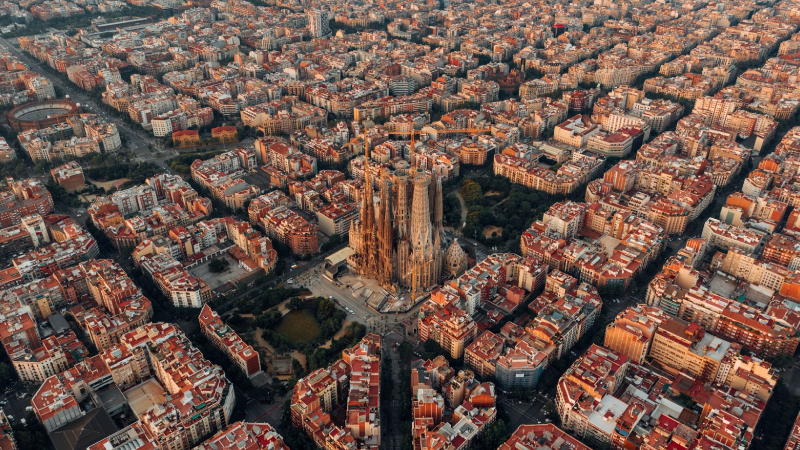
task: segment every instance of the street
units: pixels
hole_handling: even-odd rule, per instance
[[[391,450],[399,449],[402,443],[403,435],[400,425],[401,421],[397,407],[399,404],[399,396],[404,395],[411,395],[411,392],[404,392],[394,389],[391,393],[389,400],[382,407],[383,422],[389,425],[382,430],[382,447]],[[397,349],[393,344],[398,344],[404,340],[402,336],[395,332],[389,332],[383,338],[381,350],[382,358],[388,359],[391,365],[392,377],[392,384],[395,386],[400,386],[401,382],[400,378],[402,370],[401,363],[401,358]]]
[[[31,406],[31,396],[38,390],[38,386],[21,382],[16,382],[13,386],[3,386],[4,391],[0,396],[0,407],[13,423],[20,423],[21,420],[26,418],[28,414],[27,408]],[[24,397],[19,397],[24,394]]]
[[[527,424],[545,423],[546,417],[546,413],[542,410],[547,401],[547,398],[538,393],[532,402],[521,401],[516,399],[501,398],[498,403],[503,406],[508,414],[511,418],[511,422],[506,424],[509,431],[516,430],[520,425]]]
[[[275,428],[280,424],[280,420],[283,413],[283,406],[286,399],[292,395],[290,390],[285,397],[276,396],[273,402],[268,404],[259,402],[251,399],[240,389],[234,385],[236,394],[236,403],[244,406],[247,422],[260,423],[268,423]]]
[[[330,281],[313,272],[311,276],[313,279],[309,282],[307,286],[314,295],[321,296],[327,298],[331,297],[337,300],[341,306],[351,309],[355,314],[348,314],[348,320],[358,322],[367,326],[368,332],[372,332],[383,333],[394,327],[405,319],[414,315],[418,309],[419,305],[412,307],[409,311],[395,314],[381,314],[372,309],[362,300],[353,298],[348,288],[344,287],[340,288]]]
[[[88,97],[87,93],[71,83],[64,82],[62,78],[57,76],[50,76],[48,72],[42,68],[45,64],[32,57],[26,53],[16,49],[6,38],[0,38],[0,45],[4,51],[8,51],[28,65],[32,70],[37,70],[44,75],[57,87],[70,97],[70,99],[84,107],[84,111],[97,114],[107,122],[115,124],[121,133],[126,133],[128,140],[127,145],[134,154],[136,159],[143,161],[153,161],[164,166],[164,160],[170,158],[175,155],[167,155],[157,158],[149,153],[147,149],[148,145],[156,145],[153,136],[148,136],[146,131],[142,129],[134,130],[123,122],[109,115],[92,100]]]

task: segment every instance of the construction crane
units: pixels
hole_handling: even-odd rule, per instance
[[[416,162],[414,154],[415,150],[416,136],[424,134],[422,130],[415,130],[403,131],[391,131],[387,133],[390,135],[410,135],[410,145],[409,160],[412,170],[415,169]],[[481,128],[469,127],[467,128],[446,128],[442,130],[436,130],[437,133],[470,133],[491,132],[491,128]]]
[[[441,130],[437,129],[436,130],[437,133],[470,133],[491,132],[491,128],[481,128],[470,127],[466,128],[446,128]],[[403,131],[393,131],[387,132],[387,134],[394,135],[411,135],[411,142],[412,148],[416,140],[416,136],[420,136],[425,133],[421,130],[415,130]]]
[[[61,128],[61,123],[59,118],[64,117],[67,123],[69,123],[71,127],[72,125],[72,121],[68,118],[75,116],[79,116],[82,114],[78,113],[74,113],[72,114],[68,114],[56,115],[55,117],[59,126],[58,126],[62,141],[63,140],[64,140],[63,132]]]
[[[368,146],[367,133],[365,132],[353,138],[348,142],[346,146],[350,147],[358,141],[362,139],[364,143],[365,153],[366,157],[368,158]]]
[[[491,128],[483,128],[469,127],[467,128],[446,128],[442,130],[436,130],[437,133],[472,133],[491,132]],[[415,130],[403,131],[390,131],[386,134],[393,135],[410,135],[410,139],[411,151],[414,151],[416,141],[418,136],[425,134],[422,130]],[[363,133],[355,137],[348,142],[347,146],[351,146],[360,140],[363,140],[365,157],[369,160],[369,149],[367,137],[367,133]]]
[[[370,171],[369,158],[370,160],[369,151],[369,142],[367,138],[367,133],[365,132],[355,137],[348,142],[347,146],[351,146],[359,140],[363,140],[364,145],[365,163],[365,181],[370,187],[372,186],[370,178]]]

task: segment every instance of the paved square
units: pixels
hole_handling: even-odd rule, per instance
[[[201,278],[207,283],[212,290],[215,290],[221,286],[229,282],[240,278],[249,272],[245,269],[240,267],[237,261],[225,252],[200,265],[193,267],[188,270],[193,276]],[[226,271],[219,273],[212,272],[209,268],[210,261],[217,258],[227,259],[229,265]]]

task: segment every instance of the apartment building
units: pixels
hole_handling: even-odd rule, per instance
[[[449,365],[446,359],[440,355],[433,360],[412,360],[411,382],[412,388],[412,434],[415,447],[419,448],[437,442],[452,442],[456,445],[467,447],[496,421],[496,390],[494,384],[490,382],[479,383],[473,372],[465,369],[456,373]]]
[[[742,355],[736,352],[728,352],[722,360],[714,382],[720,385],[728,386],[732,389],[746,392],[762,401],[767,402],[771,396],[779,376],[770,363],[756,357]]]
[[[797,257],[800,257],[800,242],[790,236],[784,234],[776,233],[769,237],[764,247],[761,257],[765,261],[779,264],[783,266],[796,268],[800,262]]]
[[[268,238],[252,228],[248,222],[237,222],[229,218],[224,221],[224,227],[228,236],[237,246],[242,251],[241,255],[237,256],[240,260],[250,258],[254,262],[251,266],[263,268],[268,273],[274,269],[277,258],[277,251],[273,248],[272,241]]]
[[[497,335],[488,330],[483,332],[480,336],[465,349],[464,356],[465,364],[473,369],[478,376],[485,378],[494,378],[501,389],[508,390],[519,388],[524,389],[534,389],[537,385],[547,361],[547,355],[531,346],[523,339],[518,340],[512,345],[501,335]]]
[[[75,267],[59,271],[53,275],[62,289],[70,298],[70,302],[77,302],[80,296],[88,296],[99,306],[81,312],[79,321],[90,340],[98,349],[106,349],[117,343],[122,335],[149,322],[153,314],[151,303],[132,282],[118,265],[110,260],[94,260],[81,263]]]
[[[792,355],[800,342],[796,329],[789,327],[772,317],[767,316],[752,308],[747,308],[731,303],[727,309],[721,312],[712,331],[716,335],[740,344],[755,354],[765,358],[771,358],[780,355]]]
[[[650,351],[650,346],[660,323],[668,318],[661,309],[642,305],[637,306],[628,308],[616,316],[614,321],[606,326],[604,346],[619,354],[626,356],[635,364],[643,364]]]
[[[192,178],[210,191],[213,196],[223,202],[229,207],[235,209],[241,209],[245,203],[261,194],[261,189],[250,185],[240,178],[245,172],[255,168],[255,150],[241,147],[237,149],[226,152],[206,161],[198,160],[194,161],[191,166]]]
[[[110,197],[111,201],[117,205],[121,214],[126,215],[136,212],[148,210],[153,208],[159,203],[155,192],[149,186],[141,185],[137,186],[113,193]]]
[[[381,426],[379,406],[380,382],[380,350],[370,343],[363,342],[344,354],[345,359],[350,365],[349,390],[347,399],[348,411],[345,427],[353,438],[367,446],[379,446],[381,442]]]
[[[0,138],[0,162],[5,163],[11,162],[12,160],[16,159],[16,150],[9,146],[5,139],[6,138]]]
[[[522,389],[535,389],[540,379],[547,362],[547,355],[523,341],[518,341],[515,347],[498,356],[495,363],[495,378],[500,388],[505,390]]]
[[[36,18],[40,20],[48,20],[56,18],[64,18],[72,16],[85,14],[85,11],[74,3],[59,1],[50,1],[37,5],[31,6],[31,14]]]
[[[12,344],[5,345],[5,349],[20,380],[25,382],[36,383],[42,383],[48,378],[60,373],[89,356],[88,350],[78,339],[74,332],[69,330],[48,337],[42,340],[42,346],[37,348],[30,348],[17,341]]]
[[[542,221],[546,227],[546,233],[558,239],[574,238],[583,225],[587,204],[570,201],[565,201],[553,204],[543,216]]]
[[[204,442],[196,448],[199,450],[289,450],[288,447],[284,444],[283,439],[269,423],[257,423],[237,422],[229,425]]]
[[[623,157],[630,153],[634,145],[634,136],[642,134],[642,130],[634,127],[625,127],[613,133],[600,133],[591,137],[587,143],[587,148],[590,150],[608,157]]]
[[[507,441],[500,446],[497,450],[511,450],[525,448],[538,448],[538,446],[545,446],[549,448],[568,448],[571,450],[590,450],[590,447],[586,445],[552,424],[527,424],[520,425]]]
[[[359,442],[375,446],[380,444],[379,387],[381,338],[373,334],[369,334],[353,347],[343,350],[341,359],[325,369],[318,369],[298,381],[294,389],[291,402],[291,415],[294,426],[309,434],[316,444],[324,447],[330,445],[336,448],[352,448]],[[345,402],[352,408],[352,414],[348,416],[343,427],[332,424],[330,414],[336,405]],[[320,433],[324,429],[330,433]]]
[[[493,377],[495,374],[495,361],[498,356],[502,354],[505,344],[504,339],[487,330],[483,332],[480,336],[465,349],[464,358],[464,363],[473,369],[477,375],[483,378]]]
[[[786,267],[776,263],[767,262],[757,258],[752,254],[748,254],[739,249],[734,247],[729,250],[722,258],[720,270],[749,283],[760,286],[780,292],[792,277],[791,271]]]
[[[590,155],[574,152],[571,160],[567,162],[555,172],[538,165],[538,158],[523,158],[502,154],[494,156],[494,173],[509,179],[512,183],[521,184],[533,189],[540,190],[553,195],[568,194],[574,191],[582,184],[587,182],[598,173],[603,164],[603,157],[599,155]],[[545,144],[541,147],[545,149],[553,148],[550,144]]]
[[[45,278],[60,269],[64,269],[95,258],[99,255],[99,247],[93,237],[86,231],[75,224],[69,224],[63,228],[66,232],[65,239],[59,242],[53,242],[46,246],[41,246],[35,251],[12,259],[12,263],[25,280],[29,281],[34,279]]]
[[[130,425],[121,429],[114,433],[87,447],[88,450],[123,450],[132,445],[139,445],[145,448],[157,448],[158,444],[154,438],[147,433],[141,422],[137,421]]]
[[[82,168],[79,163],[72,161],[52,169],[50,174],[55,182],[66,189],[77,189],[85,186],[85,180]]]
[[[590,117],[579,114],[556,126],[554,130],[554,139],[577,148],[584,148],[591,137],[597,134],[601,131],[600,126],[592,122]]]
[[[463,355],[466,348],[477,336],[477,325],[467,313],[451,305],[447,305],[438,309],[432,308],[423,309],[421,316],[418,320],[419,337],[423,341],[432,340],[438,344],[454,358],[459,358]]]
[[[248,208],[248,215],[250,224],[254,226],[259,225],[260,221],[270,210],[281,206],[286,207],[290,207],[290,198],[280,190],[276,190],[260,196],[252,200]]]
[[[561,238],[558,234],[548,235],[549,224],[537,220],[521,237],[521,247],[524,255],[537,257],[554,269],[577,274],[581,282],[598,286],[627,285],[635,274],[648,265],[663,247],[665,242],[665,234],[663,229],[626,211],[616,205],[609,205],[609,211],[603,212],[600,205],[579,204],[584,209],[586,218],[581,226],[586,226],[590,230],[621,239],[621,246],[615,247],[611,256],[600,250],[602,236],[592,235],[570,238]],[[618,213],[610,214],[616,206]]]
[[[631,362],[624,356],[593,344],[561,377],[557,385],[556,406],[563,428],[579,437],[592,436],[609,442],[610,438],[604,427],[599,429],[598,425],[604,422],[605,411],[610,407],[602,402],[605,398],[609,404],[613,402],[611,395],[622,385]],[[625,408],[617,403],[615,417],[619,415]]]
[[[358,219],[358,211],[355,207],[348,203],[332,203],[316,211],[319,226],[320,230],[328,236],[336,234],[343,237],[348,235],[352,222]]]
[[[12,348],[19,348],[20,342],[29,348],[39,348],[41,345],[41,339],[32,314],[26,310],[16,315],[7,319],[0,323],[0,341],[5,347]]]
[[[595,288],[585,283],[579,283],[573,278],[569,277],[568,288],[563,295],[557,295],[558,287],[565,285],[558,283],[549,284],[554,291],[546,290],[528,306],[537,313],[537,317],[528,325],[527,330],[533,338],[538,339],[544,346],[548,347],[548,363],[567,354],[579,339],[591,328],[600,312],[602,302]],[[548,275],[548,279],[556,279],[565,274],[555,270]]]
[[[77,403],[84,398],[76,399],[63,383],[59,376],[52,376],[46,379],[32,399],[31,402],[34,412],[39,420],[48,432],[52,431],[72,421],[81,417],[81,409]],[[84,383],[93,381],[94,380],[88,380]]]
[[[307,254],[313,254],[319,251],[318,234],[319,226],[309,223],[295,211],[285,206],[279,206],[265,212],[260,222],[266,233],[271,239],[275,239],[289,247],[293,253],[302,255]]]
[[[720,286],[729,286],[740,282],[728,274],[718,271],[710,281],[701,279],[698,272],[687,263],[681,263],[677,259],[668,261],[663,270],[648,286],[648,305],[658,306],[668,313],[685,321],[694,323],[702,327],[705,331],[728,341],[741,345],[754,354],[760,356],[786,354],[793,352],[798,342],[797,331],[785,323],[783,313],[769,309],[756,307],[727,297],[733,296],[736,291],[720,290]],[[765,288],[754,285],[752,291],[741,291],[745,299],[756,296]],[[793,293],[793,282],[783,284],[782,291],[784,295]],[[749,287],[749,283],[742,281],[742,287]],[[767,288],[766,292],[775,293]],[[723,292],[723,296],[715,291]]]
[[[282,140],[274,138],[259,138],[255,143],[255,148],[261,159],[264,163],[277,169],[289,175],[294,174],[300,177],[304,177],[312,175],[317,172],[317,160],[314,156],[308,155],[302,152],[297,148]]]
[[[742,228],[726,224],[715,218],[709,218],[703,227],[702,238],[709,240],[709,244],[717,246],[727,250],[732,247],[738,248],[746,252],[753,252],[760,243],[765,240],[766,234],[750,228]]]
[[[2,266],[7,267],[12,265],[12,258],[32,251],[40,246],[50,242],[50,237],[42,217],[38,214],[33,215],[22,218],[20,224],[0,229],[0,258],[3,261]]]
[[[326,37],[330,35],[331,32],[329,26],[329,11],[315,9],[309,11],[307,15],[308,25],[310,35],[316,38]]]
[[[162,291],[172,302],[173,306],[178,307],[200,308],[211,300],[212,295],[210,287],[203,279],[194,277],[181,268],[173,267],[168,269],[159,271],[153,274],[153,279],[156,284]]]
[[[12,178],[7,178],[5,181],[6,190],[0,193],[0,224],[3,228],[20,224],[22,218],[36,214],[41,216],[45,216],[51,212],[54,206],[52,198],[42,182],[36,179],[25,179],[16,181]]]
[[[208,304],[205,304],[202,309],[199,318],[201,329],[204,335],[231,359],[247,377],[251,377],[261,371],[260,358],[258,352],[240,338],[236,332],[222,322],[218,314],[210,308]]]
[[[659,324],[658,329],[654,335],[649,355],[655,361],[661,364],[664,369],[676,373],[684,372],[690,376],[706,380],[716,379],[721,361],[731,349],[731,343],[707,333],[703,328],[696,324],[677,319],[668,318]]]
[[[226,426],[233,409],[234,395],[232,387],[227,383],[222,369],[209,363],[192,345],[180,329],[173,325],[163,324],[150,324],[123,335],[116,349],[88,359],[64,372],[47,378],[32,399],[33,411],[49,432],[82,416],[78,404],[92,399],[100,389],[114,384],[129,385],[131,376],[143,378],[151,375],[168,395],[156,400],[153,407],[141,413],[136,426],[160,448],[188,450]]]
[[[641,113],[641,118],[650,129],[651,133],[661,133],[673,123],[680,119],[684,112],[684,107],[680,104],[665,100],[658,99],[654,100],[643,98],[633,106],[633,111]]]

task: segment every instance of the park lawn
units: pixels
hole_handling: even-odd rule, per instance
[[[282,320],[279,325],[275,328],[275,332],[287,334],[292,339],[297,342],[310,342],[320,336],[321,332],[319,323],[316,318],[314,309],[309,308],[305,308],[292,311],[283,316]]]

